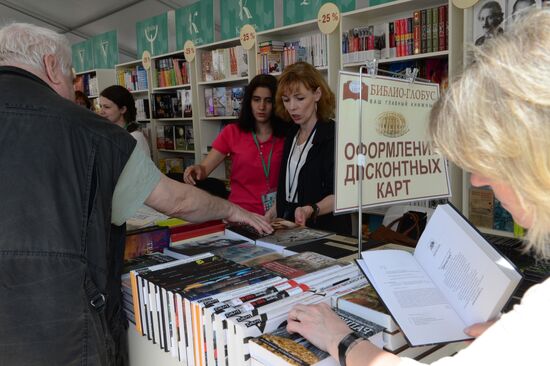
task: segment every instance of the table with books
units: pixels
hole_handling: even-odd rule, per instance
[[[125,310],[130,321],[129,336],[131,365],[156,363],[200,366],[215,365],[303,365],[310,364],[337,365],[337,362],[299,336],[286,334],[285,323],[290,308],[297,303],[310,304],[322,302],[330,304],[353,330],[380,347],[402,356],[430,362],[438,358],[452,354],[466,346],[466,342],[440,343],[435,345],[411,347],[409,341],[380,299],[379,290],[375,291],[353,259],[357,258],[357,240],[305,227],[295,227],[292,223],[279,222],[273,235],[263,237],[246,227],[232,227],[222,230],[219,221],[207,225],[170,228],[172,241],[160,252],[146,254],[130,259],[123,280],[123,295]],[[392,244],[377,248],[395,252],[398,248],[410,252],[415,249]]]

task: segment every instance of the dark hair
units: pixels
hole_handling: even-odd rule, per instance
[[[91,109],[92,104],[88,97],[87,98],[86,94],[79,90],[76,90],[75,93],[75,102],[79,100],[85,101],[84,102],[87,109]]]
[[[107,99],[108,99],[114,103],[120,108],[126,107],[126,111],[123,116],[125,121],[127,124],[131,122],[135,121],[137,112],[135,106],[135,102],[133,97],[131,93],[125,88],[119,85],[113,85],[104,89],[99,95]]]
[[[287,123],[281,120],[275,113],[275,99],[277,88],[277,80],[273,75],[259,74],[252,79],[245,89],[240,115],[237,124],[242,131],[253,132],[255,127],[255,121],[252,110],[252,97],[255,90],[261,86],[270,90],[272,97],[273,108],[271,113],[270,122],[274,136],[284,136],[287,129]]]

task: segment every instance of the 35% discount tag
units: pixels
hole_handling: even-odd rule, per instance
[[[240,33],[240,40],[241,44],[245,50],[249,50],[255,45],[256,39],[256,32],[253,26],[249,24],[246,24],[241,28]]]
[[[337,6],[333,3],[325,3],[319,10],[317,18],[319,30],[324,34],[329,34],[333,32],[337,27],[340,21],[340,12]]]

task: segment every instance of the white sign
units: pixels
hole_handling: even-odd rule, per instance
[[[427,127],[430,110],[439,97],[439,84],[415,82],[379,76],[375,77],[363,76],[361,86],[358,73],[340,72],[339,79],[337,138],[336,144],[335,205],[335,212],[345,212],[358,210],[358,180],[362,176],[362,202],[364,208],[410,201],[447,197],[451,195],[446,161],[433,150],[427,135]],[[360,100],[363,104],[362,131],[362,142],[359,141],[359,122]]]

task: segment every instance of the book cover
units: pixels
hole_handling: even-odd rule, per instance
[[[213,98],[214,116],[224,116],[226,113],[226,106],[227,102],[226,97],[226,88],[224,87],[217,87],[213,89]]]
[[[324,239],[316,240],[306,243],[287,247],[287,250],[296,253],[301,253],[307,251],[314,252],[331,258],[338,259],[352,255],[357,254],[358,250],[356,246],[351,246],[345,242],[341,242],[326,238],[322,238]]]
[[[213,81],[214,80],[213,73],[213,58],[212,51],[206,51],[206,50],[201,52],[201,80],[207,82]]]
[[[232,111],[231,115],[235,116],[239,116],[241,111],[243,96],[244,98],[244,87],[235,87],[231,88]]]
[[[182,93],[180,93],[180,98],[182,102],[183,110],[183,116],[184,118],[188,118],[192,117],[192,94],[190,90],[186,89],[178,91]]]
[[[335,264],[337,262],[333,259],[313,252],[305,252],[297,254],[278,260],[262,264],[262,267],[270,270],[275,273],[287,278],[293,278],[325,268]]]
[[[230,247],[239,244],[247,243],[243,240],[238,240],[230,239],[222,235],[218,235],[210,238],[185,242],[186,243],[172,245],[169,249],[171,251],[190,256],[202,253],[208,252],[222,248]]]
[[[211,117],[215,115],[214,109],[213,90],[212,88],[205,88],[204,91],[205,114],[206,117]]]
[[[194,150],[195,148],[195,142],[194,137],[193,126],[191,125],[185,125],[184,128],[185,141],[186,149],[189,150]]]
[[[151,227],[127,232],[126,237],[124,255],[124,261],[155,252],[162,252],[164,248],[168,247],[170,243],[170,232],[168,228],[162,227]]]
[[[485,322],[496,317],[508,301],[520,282],[521,276],[513,264],[492,247],[481,235],[455,208],[448,204],[442,204],[437,207],[420,238],[413,254],[397,250],[373,250],[362,253],[357,263],[405,335],[412,346],[453,342],[471,339],[464,331],[466,327],[475,323]]]
[[[175,149],[178,150],[186,150],[187,146],[185,136],[185,131],[184,126],[176,125],[178,126],[174,126],[175,144]]]
[[[331,235],[332,233],[305,227],[287,226],[282,221],[274,224],[279,226],[273,226],[275,230],[272,234],[258,239],[256,244],[273,248],[273,249],[281,251],[286,247],[305,243]]]
[[[392,318],[388,311],[383,304],[372,286],[368,285],[362,288],[341,296],[332,300],[335,307],[341,310],[378,324],[382,326],[390,332],[397,331],[399,328]]]
[[[270,261],[269,258],[273,258],[272,260],[283,258],[282,256],[271,249],[258,246],[252,243],[244,243],[229,246],[214,250],[213,253],[227,259],[232,260],[232,261],[250,266],[250,262],[259,257],[266,257],[256,263],[258,264]],[[277,256],[274,256],[267,256],[274,254]]]

